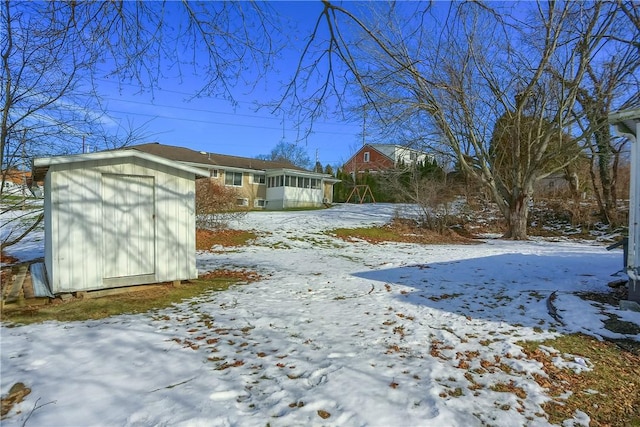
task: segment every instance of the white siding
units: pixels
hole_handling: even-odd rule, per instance
[[[267,209],[284,209],[284,192],[285,186],[281,186],[279,187],[275,187],[267,188],[266,193]]]
[[[640,118],[635,121],[635,138],[631,140],[631,168],[630,189],[629,212],[629,228],[628,233],[629,237],[628,244],[627,272],[632,282],[630,292],[636,296],[640,295],[640,262]]]
[[[192,178],[182,171],[179,175],[167,173],[160,175],[157,183],[158,195],[156,201],[157,221],[156,241],[158,258],[156,273],[158,281],[165,281],[194,278],[198,275],[195,266],[195,186]]]
[[[284,196],[284,208],[313,207],[318,207],[322,205],[323,197],[323,189],[313,189],[290,187],[285,187]]]
[[[421,151],[398,145],[380,144],[372,144],[371,146],[392,159],[395,163],[402,161],[406,164],[410,164],[414,162],[424,161],[432,157]],[[411,159],[412,152],[415,156],[415,159]]]
[[[51,171],[48,172],[45,178],[44,187],[44,236],[45,258],[45,268],[48,278],[49,283],[53,284],[51,274],[53,270],[52,240],[53,236],[52,229],[52,215],[51,182],[52,182]]]
[[[49,272],[53,293],[86,289],[87,284],[101,284],[102,257],[100,253],[102,244],[100,232],[101,226],[100,203],[101,198],[99,184],[96,180],[96,173],[87,169],[60,168],[63,170],[49,170],[51,185],[51,214],[51,267]]]
[[[102,174],[102,203],[103,269],[103,278],[115,278],[124,276],[147,275],[155,273],[155,239],[154,176],[122,175]]]

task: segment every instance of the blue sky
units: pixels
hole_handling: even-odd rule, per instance
[[[349,158],[362,143],[362,125],[338,119],[325,118],[314,123],[313,133],[299,141],[298,130],[292,120],[283,117],[282,113],[274,115],[269,108],[256,109],[256,103],[273,102],[281,92],[280,83],[290,77],[284,71],[281,75],[271,75],[251,93],[243,94],[246,89],[238,86],[235,105],[222,98],[192,98],[201,82],[197,76],[191,78],[184,72],[182,78],[163,79],[152,93],[130,84],[120,84],[111,80],[99,80],[99,89],[112,121],[123,126],[144,127],[147,141],[154,141],[166,144],[184,146],[195,150],[250,157],[269,153],[274,146],[282,141],[299,144],[306,149],[312,162],[317,159],[323,164],[340,165]],[[283,70],[291,70],[298,58],[305,38],[323,8],[320,1],[306,2],[275,2],[271,5],[285,17],[289,24],[299,29],[276,68]]]
[[[104,81],[100,84],[111,120],[125,127],[130,123],[135,127],[145,127],[146,140],[187,147],[196,150],[248,157],[269,153],[274,146],[283,140],[292,143],[296,142],[298,131],[292,121],[270,113],[267,108],[256,111],[250,96],[235,106],[226,100],[209,98],[189,100],[192,93],[186,85],[170,81],[163,82],[163,89],[154,91],[153,95],[148,93],[136,94],[137,88],[130,85],[119,86],[115,83]],[[335,121],[316,121],[313,133],[298,143],[306,149],[311,159],[315,161],[317,151],[320,163],[334,165],[343,163],[361,143],[361,125]]]

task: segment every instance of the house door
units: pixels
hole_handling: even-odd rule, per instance
[[[132,276],[155,275],[155,228],[154,195],[154,178],[149,176],[117,175],[103,174],[102,179],[103,237],[103,277],[107,283],[108,279]],[[120,284],[136,284],[135,279],[129,283],[125,282]]]

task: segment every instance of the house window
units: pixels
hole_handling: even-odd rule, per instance
[[[264,208],[266,205],[266,201],[263,199],[258,199],[254,200],[254,207],[259,207]]]
[[[410,152],[410,160],[414,161],[417,160],[417,153],[413,152]]]
[[[370,153],[368,152],[364,152],[364,154],[363,158],[364,162],[369,162],[370,160]]]
[[[211,169],[210,172],[210,177],[213,178],[218,178],[219,174],[218,170],[216,169]]]
[[[246,198],[239,198],[236,200],[236,204],[239,206],[248,206],[248,199]]]
[[[261,174],[254,174],[253,177],[253,183],[258,184],[265,184],[266,182],[266,176]]]
[[[228,172],[228,170],[225,174],[225,185],[230,186],[242,186],[242,178],[243,174],[240,172]]]

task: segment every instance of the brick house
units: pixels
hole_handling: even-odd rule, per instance
[[[408,165],[427,160],[432,160],[432,156],[422,151],[409,148],[400,145],[388,144],[364,144],[343,166],[343,172],[353,175],[368,172],[377,172],[395,168],[400,162]]]

